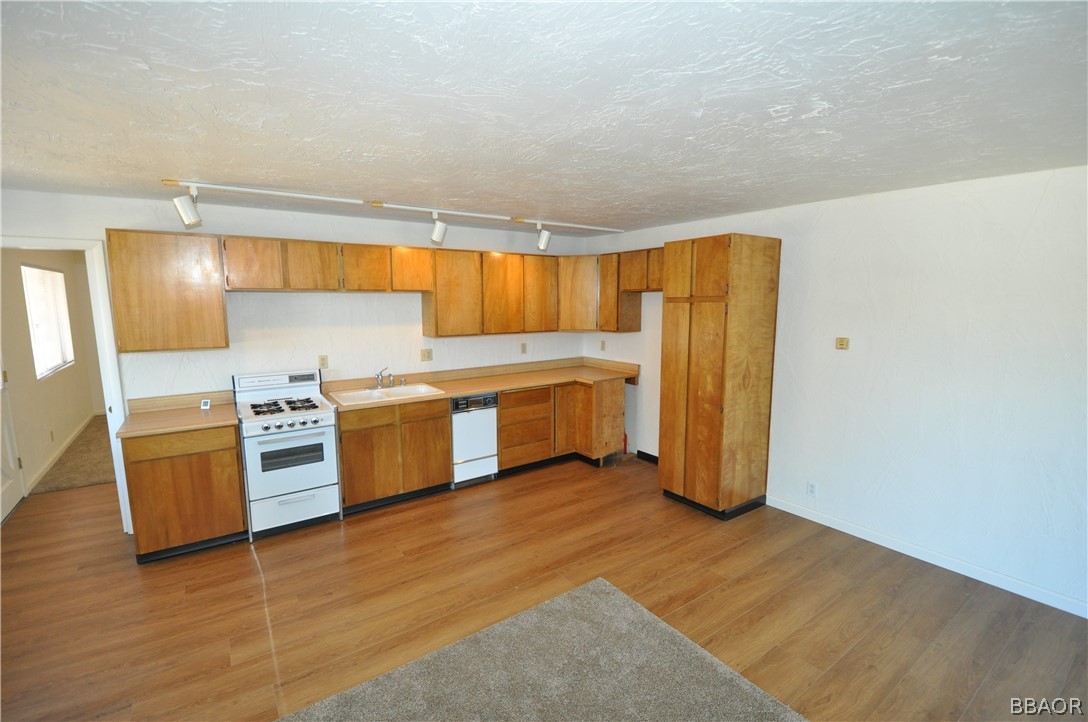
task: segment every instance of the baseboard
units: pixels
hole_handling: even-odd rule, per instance
[[[53,455],[36,475],[32,482],[28,483],[24,480],[26,494],[29,496],[32,490],[53,467],[64,453],[75,440],[99,414],[92,412],[84,422],[61,444],[57,448]]]
[[[1088,618],[1088,601],[1073,598],[936,551],[814,510],[774,496],[767,496],[767,506],[779,509],[932,564],[1084,618]]]
[[[659,460],[657,455],[653,455],[639,450],[635,452],[637,458],[657,465]]]

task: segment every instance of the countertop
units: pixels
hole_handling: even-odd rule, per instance
[[[239,422],[234,404],[214,404],[207,410],[202,410],[198,407],[139,412],[128,415],[116,435],[120,439],[225,426],[237,426]]]

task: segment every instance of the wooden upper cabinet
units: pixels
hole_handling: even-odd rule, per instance
[[[639,331],[641,323],[641,292],[620,292],[619,285],[620,254],[604,254],[599,257],[599,294],[598,329],[604,331],[617,331],[622,332]]]
[[[286,288],[293,290],[336,290],[340,288],[340,267],[339,244],[313,241],[286,240],[285,245]]]
[[[523,269],[522,254],[487,252],[482,255],[483,313],[483,330],[485,334],[502,333],[516,333],[523,331]]]
[[[585,256],[562,256],[558,258],[558,268],[559,274],[558,327],[560,331],[583,330],[597,330],[598,294],[598,256],[589,255]]]
[[[653,248],[647,250],[647,272],[646,291],[662,291],[663,281],[663,264],[664,248]]]
[[[220,241],[217,236],[107,230],[107,247],[111,297],[116,341],[119,352],[213,348],[228,347]]]
[[[343,270],[343,286],[344,290],[367,291],[392,291],[391,270],[391,252],[388,246],[353,244],[343,244],[341,251]]]
[[[418,291],[427,292],[435,290],[435,254],[434,249],[421,247],[392,247],[391,252],[392,291]]]
[[[692,250],[693,242],[689,240],[666,243],[663,250],[663,292],[665,298],[689,298],[691,294],[691,276]]]
[[[523,331],[528,332],[558,331],[558,261],[556,257],[539,255],[524,255],[523,260]]]
[[[647,291],[647,271],[648,253],[645,249],[625,252],[619,254],[619,291]]]
[[[284,285],[282,240],[278,239],[230,236],[224,236],[223,241],[223,259],[226,288],[230,290],[253,290],[282,289]]]
[[[438,249],[434,252],[435,266],[435,289],[433,293],[424,293],[422,298],[423,332],[425,336],[453,336],[478,335],[482,333],[483,325],[482,294],[482,261],[480,252]]]
[[[730,236],[712,236],[693,240],[692,265],[692,295],[696,297],[717,297],[726,295],[728,291],[729,261],[729,251],[732,240]]]

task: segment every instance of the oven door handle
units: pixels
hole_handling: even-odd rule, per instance
[[[261,439],[257,441],[257,445],[265,445],[289,443],[293,443],[300,440],[325,436],[326,432],[323,430],[321,431],[307,434],[297,435],[299,434],[293,435],[287,438],[271,439]]]

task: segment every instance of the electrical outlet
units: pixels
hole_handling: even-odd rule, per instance
[[[318,356],[318,369],[328,369],[328,356],[323,354]]]
[[[600,344],[600,350],[605,352],[606,348],[606,341],[601,339]]]
[[[835,348],[838,350],[849,350],[849,337],[837,337],[835,340]]]
[[[527,343],[521,341],[520,346],[520,353],[523,354],[527,354]]]
[[[421,361],[425,362],[433,360],[433,349],[426,348],[421,350]]]
[[[813,481],[809,481],[807,484],[806,491],[808,496],[814,498],[818,495],[818,488],[817,483]]]

